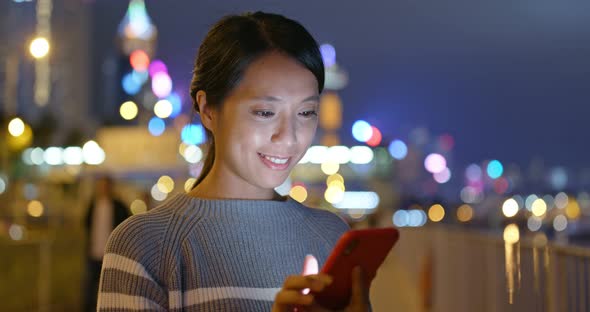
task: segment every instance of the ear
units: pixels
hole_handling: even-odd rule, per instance
[[[199,113],[201,120],[202,125],[207,129],[212,132],[214,132],[214,128],[216,115],[216,110],[210,105],[208,105],[207,101],[206,92],[202,90],[199,90],[196,95],[196,99],[199,109]]]

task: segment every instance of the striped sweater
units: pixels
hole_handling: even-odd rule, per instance
[[[183,194],[178,194],[160,206],[146,213],[133,216],[116,228],[109,238],[103,261],[98,301],[98,311],[270,311],[274,298],[288,275],[301,273],[304,258],[308,254],[315,255],[322,266],[339,237],[348,229],[348,225],[335,215],[326,211],[309,208],[289,198],[284,201],[260,200],[221,200],[199,199]]]

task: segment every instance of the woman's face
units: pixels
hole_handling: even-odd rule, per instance
[[[215,139],[216,157],[213,170],[225,186],[244,192],[246,196],[252,192],[267,192],[283,183],[292,169],[303,156],[313,139],[317,127],[319,103],[318,84],[314,75],[296,61],[280,53],[268,53],[249,65],[237,87],[231,92],[215,115],[213,134]]]

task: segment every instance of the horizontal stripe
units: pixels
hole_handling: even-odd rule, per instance
[[[109,253],[104,256],[103,261],[103,270],[108,269],[115,269],[119,270],[148,279],[151,281],[154,281],[150,274],[146,270],[144,266],[140,263],[132,259],[119,255],[113,253]]]
[[[166,311],[166,309],[154,302],[147,298],[139,296],[133,296],[116,293],[100,292],[98,299],[98,304],[97,311],[115,308],[120,309],[128,309],[138,311],[145,310],[154,311]]]
[[[125,272],[117,269],[107,268],[102,271],[102,281],[100,291],[110,293],[117,293],[134,296],[137,295],[149,298],[163,306],[167,306],[168,291],[164,289],[153,281],[143,277]]]
[[[259,288],[237,287],[217,287],[213,288],[200,288],[187,291],[183,293],[180,291],[169,291],[169,303],[171,309],[177,309],[218,300],[231,299],[245,299],[267,301],[273,302],[277,293],[280,291],[280,288]]]

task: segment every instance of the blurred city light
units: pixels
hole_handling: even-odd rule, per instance
[[[547,206],[544,200],[540,198],[538,198],[533,202],[531,207],[531,211],[535,216],[540,217],[546,214],[547,210]]]
[[[201,148],[195,145],[188,145],[184,150],[183,156],[187,162],[192,163],[197,163],[202,160],[203,154]]]
[[[430,154],[425,158],[424,165],[427,171],[434,174],[435,173],[439,173],[443,171],[447,166],[446,160],[442,155],[435,153],[431,153],[433,154]]]
[[[434,222],[438,222],[442,220],[443,219],[445,215],[445,211],[442,205],[438,204],[435,204],[430,207],[428,211],[428,216],[430,220]]]
[[[44,152],[42,148],[36,147],[31,151],[31,162],[35,165],[39,165],[43,164],[44,160]]]
[[[336,162],[339,164],[345,164],[349,162],[350,160],[351,155],[350,150],[348,147],[344,146],[332,146],[327,149],[328,150],[323,150],[327,153],[326,157],[328,161]]]
[[[181,132],[181,137],[182,141],[186,144],[190,144],[199,145],[205,143],[206,140],[206,136],[204,128],[201,124],[189,124],[184,126]]]
[[[482,170],[480,166],[476,164],[471,164],[466,168],[466,172],[465,174],[468,181],[473,182],[477,182],[481,180],[482,176]]]
[[[350,155],[351,157],[350,162],[354,164],[366,164],[370,163],[373,159],[374,158],[374,154],[372,149],[366,146],[353,146],[350,150]]]
[[[373,192],[355,192],[349,191],[344,193],[343,199],[339,203],[335,203],[334,206],[339,209],[375,209],[379,204],[380,199],[377,193]]]
[[[63,154],[63,160],[65,164],[70,165],[81,165],[84,161],[82,148],[74,146],[70,147],[68,147],[64,149]]]
[[[160,177],[156,185],[159,190],[163,193],[170,193],[173,191],[174,187],[174,183],[173,179],[169,176],[164,175]]]
[[[553,221],[553,226],[555,230],[555,231],[559,232],[563,231],[567,228],[568,222],[566,217],[562,215],[559,215],[555,217]]]
[[[141,72],[143,72],[147,70],[150,62],[149,55],[148,57],[147,53],[141,50],[136,50],[131,53],[130,58],[130,63],[134,70]]]
[[[433,174],[433,177],[436,182],[440,184],[443,184],[448,182],[451,178],[451,172],[449,168],[445,168],[443,171],[436,173]]]
[[[381,131],[377,128],[373,126],[371,126],[372,133],[370,138],[366,141],[366,144],[372,147],[375,147],[381,144],[382,136]]]
[[[151,188],[151,194],[152,198],[158,201],[162,201],[166,199],[167,195],[168,194],[161,191],[160,190],[157,183]]]
[[[9,134],[15,137],[21,136],[24,133],[25,129],[25,125],[21,118],[14,118],[9,122],[8,127]]]
[[[63,164],[63,155],[62,157],[63,152],[62,148],[56,147],[50,147],[45,150],[44,155],[44,160],[47,164],[52,165],[59,165]]]
[[[407,211],[405,210],[397,210],[393,215],[393,219],[392,217],[393,224],[397,227],[405,227],[409,225],[409,215]]]
[[[320,50],[324,64],[326,68],[329,67],[333,66],[336,62],[336,53],[335,48],[331,45],[326,43],[321,45],[320,46]]]
[[[534,216],[532,216],[527,219],[527,226],[529,230],[534,232],[539,230],[541,228],[542,224],[542,219],[538,217]]]
[[[565,169],[561,167],[558,167],[551,170],[550,175],[550,182],[552,186],[555,190],[560,190],[564,189],[567,185],[568,181],[568,177],[567,173]]]
[[[169,75],[165,73],[160,72],[155,74],[152,78],[152,90],[155,95],[159,98],[164,98],[170,95],[172,88],[172,81]]]
[[[516,224],[510,224],[505,227],[503,234],[503,238],[506,243],[513,244],[518,242],[520,238],[520,235],[518,227]]]
[[[373,131],[372,127],[371,126],[368,122],[361,120],[355,121],[352,127],[352,132],[354,139],[358,141],[363,143],[367,141],[372,137]]]
[[[395,140],[390,143],[389,148],[388,147],[389,152],[394,159],[400,160],[404,159],[407,155],[408,150],[406,145],[403,141],[399,140]]]
[[[3,194],[6,190],[7,183],[3,177],[1,175],[0,178],[0,194]]]
[[[333,185],[329,185],[324,194],[325,199],[328,203],[332,204],[336,204],[342,201],[344,197],[344,192],[340,187]]]
[[[289,192],[289,196],[293,198],[295,200],[301,203],[303,203],[307,198],[308,194],[306,188],[302,185],[294,185]]]
[[[197,179],[195,178],[189,178],[185,181],[184,188],[185,192],[190,192],[194,184],[196,183]]]
[[[559,192],[555,197],[555,206],[560,209],[563,209],[568,205],[569,199],[568,195],[563,192]]]
[[[473,219],[473,209],[470,205],[466,204],[463,204],[458,208],[456,213],[457,215],[457,219],[461,222],[467,222]]]
[[[469,204],[473,204],[478,203],[482,200],[482,196],[480,192],[475,188],[470,186],[465,186],[460,192],[460,197],[463,202]]]
[[[538,196],[534,194],[532,194],[528,196],[525,201],[525,206],[527,210],[532,211],[532,207],[534,202],[538,199]]]
[[[159,73],[163,73],[168,74],[168,70],[167,67],[163,61],[159,60],[155,60],[149,64],[149,70],[148,68],[149,74],[149,75],[153,77],[155,75]]]
[[[487,168],[487,172],[488,176],[492,179],[496,179],[502,176],[503,172],[503,165],[497,160],[493,160],[488,163]]]
[[[123,88],[125,92],[129,95],[135,95],[141,90],[142,84],[134,78],[133,73],[128,73],[123,76],[123,77],[121,81],[122,88]]]
[[[324,174],[328,175],[332,175],[338,172],[339,168],[340,168],[339,163],[331,161],[328,161],[321,164],[321,169]]]
[[[48,40],[46,38],[42,37],[38,37],[31,41],[31,43],[29,49],[30,52],[33,57],[39,59],[44,57],[48,55],[50,49],[50,45]]]
[[[24,235],[25,230],[23,226],[16,224],[12,224],[9,228],[9,235],[12,240],[22,240]]]
[[[573,220],[579,219],[581,215],[581,210],[579,205],[577,201],[573,196],[568,202],[568,203],[565,208],[565,215],[566,215],[568,219]]]
[[[27,206],[27,212],[30,216],[35,217],[39,217],[43,214],[44,210],[44,206],[43,205],[40,201],[36,200],[33,200],[29,202]]]
[[[176,92],[172,92],[166,99],[171,103],[172,107],[172,111],[169,117],[173,118],[179,115],[182,111],[182,102],[180,97]]]
[[[336,173],[336,174],[331,175],[327,178],[326,183],[328,187],[331,183],[338,181],[336,182],[338,182],[342,183],[344,186],[344,179],[340,174]]]
[[[510,198],[506,200],[505,200],[502,206],[502,211],[505,217],[510,218],[510,217],[514,217],[518,212],[519,208],[518,204],[515,199],[511,198]]]
[[[137,116],[138,112],[138,108],[136,104],[131,101],[127,101],[120,105],[120,114],[123,119],[127,120],[131,120],[135,118]]]
[[[159,100],[154,106],[154,112],[157,117],[162,118],[169,118],[173,111],[173,108],[171,102],[165,99],[161,100]]]
[[[133,215],[134,215],[147,212],[147,207],[146,203],[143,200],[137,199],[133,201],[130,206],[130,209]]]
[[[90,165],[98,165],[104,162],[105,158],[105,152],[96,142],[91,140],[84,144],[82,148],[83,157],[85,162]]]
[[[415,209],[413,209],[408,211],[408,215],[409,219],[408,222],[408,226],[413,227],[420,227],[426,224],[428,218],[426,214],[423,210]]]
[[[148,129],[151,135],[155,136],[159,136],[163,134],[166,128],[165,123],[163,120],[157,117],[152,117],[149,122],[148,125]]]

